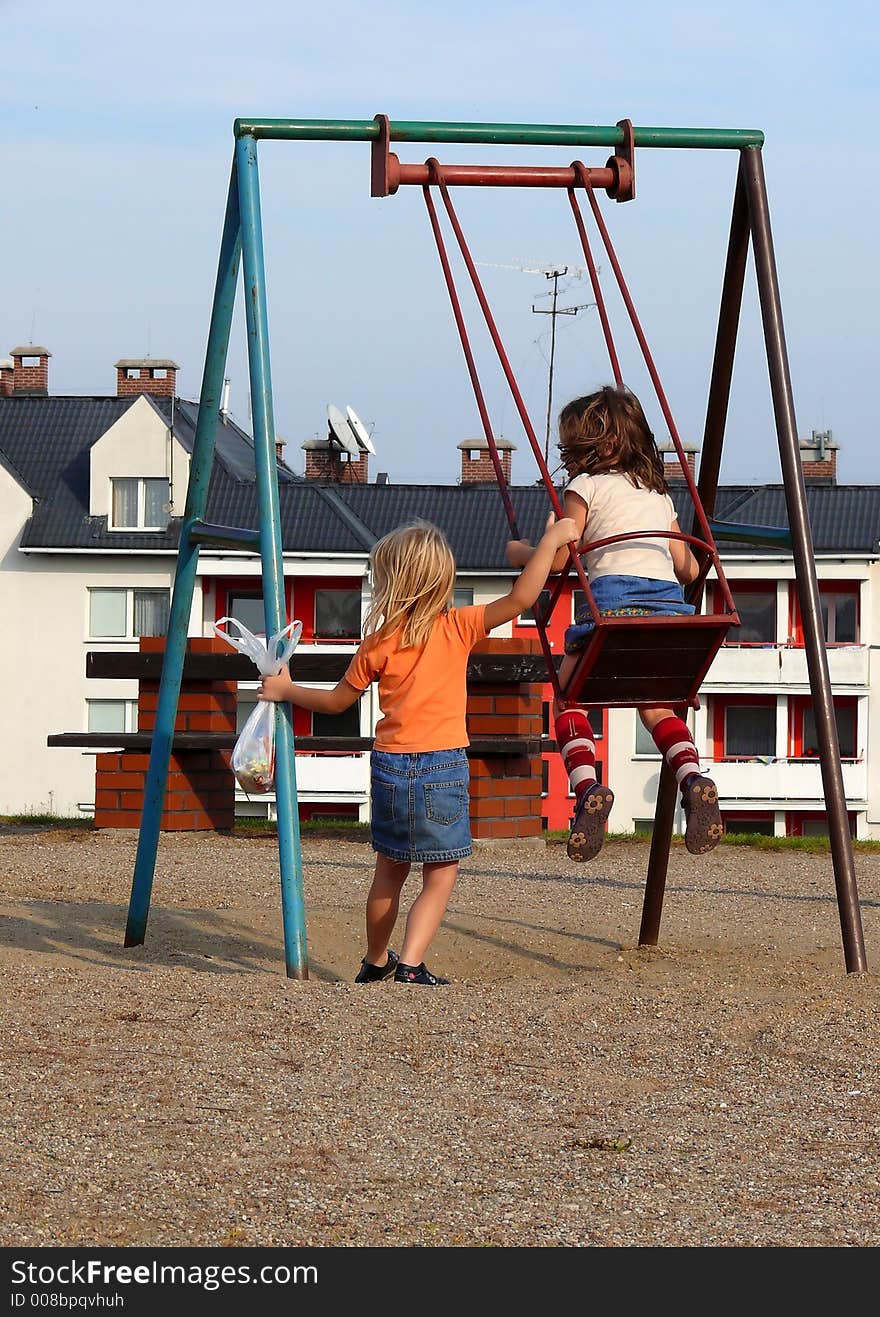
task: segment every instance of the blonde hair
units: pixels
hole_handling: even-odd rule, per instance
[[[637,397],[625,387],[606,386],[596,392],[573,400],[564,407],[559,416],[559,452],[571,475],[619,471],[628,475],[636,485],[662,494],[668,491],[662,459],[647,420]]]
[[[445,537],[439,528],[425,521],[415,521],[392,531],[377,542],[370,555],[373,585],[372,602],[364,623],[364,634],[382,640],[400,629],[404,647],[417,647],[425,642],[437,617],[450,603],[455,577],[455,561]]]

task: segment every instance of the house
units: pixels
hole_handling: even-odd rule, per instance
[[[16,347],[0,365],[0,598],[7,639],[0,662],[6,753],[0,766],[0,813],[90,814],[94,800],[94,754],[71,748],[46,748],[46,736],[57,731],[135,731],[135,683],[85,679],[87,650],[137,648],[139,635],[161,634],[165,627],[199,405],[176,395],[177,364],[169,359],[127,358],[116,361],[116,393],[98,397],[51,395],[48,349]],[[437,522],[446,531],[457,560],[456,603],[485,602],[506,589],[512,574],[503,557],[508,528],[482,440],[463,440],[456,485],[396,485],[382,473],[371,483],[368,453],[349,460],[322,439],[305,442],[305,475],[295,474],[277,455],[288,616],[303,620],[303,643],[319,653],[354,652],[369,596],[367,568],[370,545],[394,526],[417,517]],[[823,797],[791,553],[721,544],[724,564],[742,619],[710,670],[692,725],[706,770],[717,780],[727,827],[797,835],[825,828]],[[850,817],[857,836],[880,836],[880,774],[869,765],[880,758],[880,678],[876,657],[880,634],[880,485],[846,486],[836,483],[836,446],[826,435],[801,443]],[[650,828],[660,761],[633,710],[593,711],[599,772],[616,790],[610,827],[621,831]],[[229,613],[261,631],[260,559],[248,552],[202,550],[189,634],[210,636],[213,623]],[[207,520],[250,527],[258,521],[252,441],[223,408],[218,414]],[[303,815],[367,817],[368,767],[365,755],[300,755],[297,786]],[[721,520],[786,525],[782,485],[721,487],[715,511]],[[379,713],[373,690],[345,716],[333,719],[296,710],[295,733],[370,735]],[[565,827],[571,805],[558,755],[546,754],[542,816],[547,827]],[[511,488],[522,534],[535,541],[544,526],[547,499],[540,485]],[[563,629],[579,601],[568,585],[549,628],[554,648],[561,653]],[[668,464],[673,495],[684,517],[688,498],[676,463]],[[255,682],[240,684],[240,717],[246,717],[256,697]],[[238,811],[265,814],[273,799],[250,801],[239,792]],[[535,619],[523,616],[505,631],[534,636]],[[506,442],[501,457],[509,478],[513,445]],[[553,733],[547,699],[545,728]]]

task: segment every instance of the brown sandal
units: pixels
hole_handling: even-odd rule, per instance
[[[724,831],[718,801],[717,787],[711,779],[698,775],[691,779],[682,798],[686,821],[685,843],[688,851],[693,854],[703,854],[713,849],[721,841]]]
[[[575,862],[583,862],[593,859],[599,852],[604,841],[605,824],[614,801],[614,794],[609,788],[596,783],[587,788],[580,800],[573,819],[567,846],[567,856]]]

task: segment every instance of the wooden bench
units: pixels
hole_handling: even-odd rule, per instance
[[[467,678],[472,827],[475,836],[512,837],[540,834],[541,753],[553,745],[542,734],[541,688],[547,672],[534,640],[488,640],[470,657]],[[215,638],[190,638],[185,658],[162,825],[165,830],[229,829],[234,825],[235,785],[228,756],[235,743],[238,681],[257,681],[255,665]],[[86,656],[87,678],[138,680],[138,732],[65,732],[49,735],[47,745],[96,751],[95,825],[99,827],[139,827],[163,659],[164,639],[142,639],[140,652],[89,651]],[[336,682],[345,674],[351,654],[299,652],[292,657],[291,676],[298,682]],[[298,736],[295,743],[297,755],[366,753],[373,747],[372,737]]]

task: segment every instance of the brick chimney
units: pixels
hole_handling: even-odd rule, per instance
[[[13,363],[13,382],[12,393],[16,396],[48,396],[48,361],[51,354],[46,347],[30,345],[11,348],[9,353]]]
[[[14,365],[11,357],[4,359],[0,359],[0,397],[6,397],[11,396],[14,386]]]
[[[144,394],[159,396],[174,396],[176,392],[176,374],[179,369],[178,364],[172,360],[147,358],[137,359],[121,359],[114,364],[117,374],[117,397],[123,397]]]
[[[328,439],[307,439],[301,446],[305,453],[305,476],[307,480],[330,482],[343,484],[368,483],[368,452],[362,451],[357,459],[342,451]]]
[[[836,485],[836,462],[839,445],[833,440],[832,432],[828,430],[823,432],[812,431],[811,438],[799,440],[799,446],[805,483],[815,485]]]
[[[658,447],[664,464],[664,475],[668,484],[686,484],[686,478],[677,452],[672,442]],[[693,479],[696,480],[696,456],[699,450],[696,446],[683,442],[681,446],[684,452],[688,468]]]
[[[490,454],[488,441],[484,438],[479,439],[467,439],[459,443],[458,447],[461,452],[461,466],[460,483],[495,483],[496,475]],[[516,451],[516,445],[502,437],[496,437],[496,446],[499,452],[503,474],[507,483],[511,482],[512,451]]]

